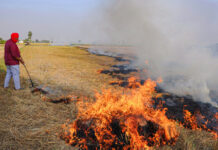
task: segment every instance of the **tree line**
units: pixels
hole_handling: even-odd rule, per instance
[[[4,39],[0,37],[0,44],[5,44],[6,41],[4,40],[2,40]]]
[[[32,43],[48,43],[52,42],[48,40],[41,40],[35,39],[37,40],[32,40],[32,35],[33,35],[32,31],[29,31],[26,39],[23,40],[23,42],[27,44]],[[4,40],[4,39],[0,37],[0,44],[5,44],[6,40]]]

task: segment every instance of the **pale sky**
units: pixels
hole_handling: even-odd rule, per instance
[[[33,33],[33,39],[46,39],[51,40],[62,41],[69,40],[67,41],[79,40],[79,38],[72,36],[77,29],[78,31],[78,26],[81,19],[85,19],[86,16],[97,7],[99,0],[0,0],[0,37],[3,37],[5,39],[9,38],[11,32],[19,32],[22,39],[27,37],[27,33],[30,29]]]
[[[101,16],[101,6],[103,2],[111,1],[109,0],[0,0],[0,37],[7,39],[9,38],[12,32],[16,32],[20,33],[20,39],[26,38],[28,31],[33,31],[33,40],[37,39],[41,40],[43,39],[52,40],[58,42],[76,42],[79,40],[86,42],[94,42],[95,38],[92,39],[91,37],[87,38],[86,32],[92,32],[90,36],[95,34],[98,29],[99,22],[95,23],[95,19]],[[200,0],[199,7],[203,15],[205,10],[206,18],[208,18],[207,12],[209,15],[209,19],[213,18],[213,13],[217,13],[218,7],[218,0]],[[162,0],[157,0],[156,4],[160,2],[160,5],[165,5],[164,8],[172,8],[177,2],[177,7],[173,12],[177,12],[178,4],[183,1],[186,1],[186,5],[190,2],[190,11],[193,3],[195,5],[198,0]],[[214,17],[213,24],[217,25],[218,19],[217,17]],[[118,3],[126,0],[117,0]],[[93,22],[91,23],[87,25],[87,22]],[[207,19],[203,19],[204,23]],[[154,1],[152,0],[144,0],[147,1]],[[96,29],[92,31],[93,27]],[[107,3],[103,4],[107,6]],[[174,14],[172,12],[172,18]],[[191,16],[196,14],[190,14]],[[213,8],[210,10],[211,6]],[[100,20],[103,22],[105,20]]]

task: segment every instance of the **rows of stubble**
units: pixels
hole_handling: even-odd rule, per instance
[[[0,149],[56,149],[68,149],[67,145],[58,138],[57,134],[62,124],[66,122],[66,120],[73,120],[77,113],[77,109],[75,103],[73,102],[67,105],[65,104],[55,104],[48,102],[42,100],[42,95],[37,93],[33,94],[30,93],[28,77],[22,65],[21,66],[21,84],[25,89],[21,91],[13,91],[13,82],[11,82],[9,89],[4,89],[2,88],[5,75],[5,71],[0,74],[0,116],[1,120],[0,125]],[[111,61],[113,60],[105,57],[98,58],[92,55],[90,55],[85,51],[70,47],[31,46],[26,46],[21,49],[21,52],[34,83],[43,84],[50,87],[52,89],[54,88],[59,90],[63,95],[66,91],[66,94],[73,92],[77,93],[78,92],[89,95],[94,90],[103,86],[103,80],[106,80],[110,77],[99,77],[97,71],[101,66],[103,60]]]

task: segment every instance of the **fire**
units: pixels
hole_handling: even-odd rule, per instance
[[[122,81],[110,81],[109,84],[114,85],[112,84],[116,84],[120,85],[124,82]]]
[[[162,83],[163,81],[163,80],[160,76],[157,80],[157,83]]]
[[[187,110],[183,110],[184,112],[184,126],[185,126],[192,129],[199,129],[198,126],[197,120],[195,116],[191,114],[191,112]]]
[[[166,114],[166,109],[162,108],[155,108],[153,100],[157,94],[155,90],[156,82],[149,79],[143,84],[138,83],[133,77],[129,79],[130,86],[135,88],[126,89],[123,91],[114,91],[111,89],[104,90],[100,93],[96,93],[96,102],[92,104],[88,104],[82,103],[79,109],[79,113],[77,119],[72,123],[68,125],[64,125],[63,127],[65,131],[61,136],[67,143],[84,149],[93,148],[107,149],[110,148],[135,149],[139,149],[148,148],[154,146],[159,146],[165,144],[173,144],[176,140],[179,134],[176,129],[176,125],[174,121],[167,118],[165,112]]]
[[[193,130],[205,130],[211,133],[214,137],[216,140],[218,137],[217,132],[216,132],[212,130],[207,128],[207,126],[208,120],[207,120],[203,123],[199,123],[200,121],[205,120],[205,116],[201,115],[201,113],[199,112],[195,112],[195,114],[193,114],[189,111],[184,109],[183,111],[184,113],[184,123],[181,125],[184,127],[189,128]],[[214,116],[217,121],[217,117],[216,119],[217,112]]]
[[[214,116],[215,119],[218,120],[218,111]]]
[[[134,77],[130,77],[128,80],[129,85],[128,86],[128,87],[133,88],[137,88],[141,86],[141,85],[138,81],[137,83],[137,79]]]
[[[105,69],[101,69],[97,70],[98,75],[99,74],[103,72],[102,71]]]

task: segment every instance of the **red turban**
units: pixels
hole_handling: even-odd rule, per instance
[[[17,41],[18,43],[19,34],[17,33],[12,33],[11,36],[11,40],[16,43]]]

